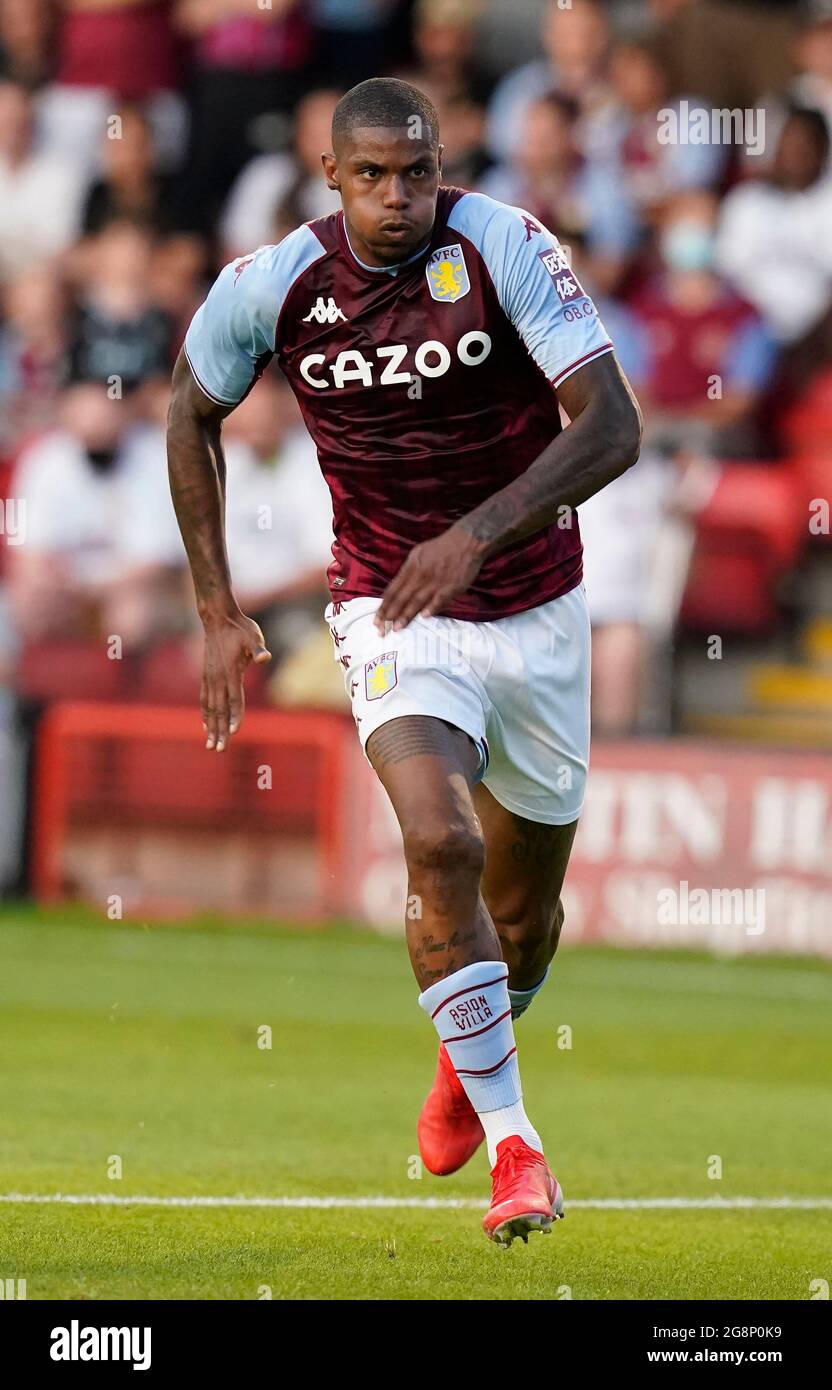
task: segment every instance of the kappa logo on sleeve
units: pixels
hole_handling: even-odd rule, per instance
[[[271,252],[274,248],[267,244],[260,245],[251,253],[234,263],[234,285],[236,285],[245,269],[255,261],[261,252]]]
[[[570,267],[564,249],[559,245],[547,250],[539,252],[538,255],[551,278],[561,303],[568,303],[578,298],[586,297],[585,292]]]
[[[397,685],[397,652],[390,652],[379,656],[365,664],[365,683],[366,699],[371,700],[378,699],[385,695]]]

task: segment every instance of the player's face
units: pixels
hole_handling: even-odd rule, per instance
[[[351,243],[357,256],[369,264],[381,266],[393,264],[414,254],[429,238],[434,222],[441,169],[441,148],[410,137],[406,129],[358,128],[339,147],[337,154],[322,156],[328,186],[340,192]]]

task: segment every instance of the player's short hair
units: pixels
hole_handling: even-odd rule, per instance
[[[384,77],[367,79],[350,89],[339,101],[334,111],[332,125],[332,139],[334,148],[350,136],[352,130],[358,127],[405,127],[418,130],[420,138],[432,146],[437,146],[439,139],[439,125],[437,112],[431,100],[417,88],[402,80]],[[419,125],[414,125],[414,117],[418,119]]]

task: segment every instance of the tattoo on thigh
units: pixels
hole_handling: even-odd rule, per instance
[[[551,826],[531,822],[515,815],[515,824],[519,832],[519,837],[511,844],[511,854],[515,862],[528,865],[534,865],[540,868],[548,867],[556,859],[559,847],[557,837]]]
[[[378,773],[387,765],[399,763],[410,757],[418,755],[441,755],[449,750],[449,729],[441,720],[429,716],[415,715],[398,717],[379,727],[368,740],[367,751],[374,768]]]

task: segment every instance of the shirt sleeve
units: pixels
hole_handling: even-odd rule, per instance
[[[480,194],[467,194],[453,211],[448,224],[472,240],[486,263],[502,309],[518,331],[533,359],[555,387],[584,365],[614,348],[593,304],[570,267],[568,254],[551,232],[522,209],[510,207]]]
[[[277,348],[275,339],[280,312],[289,290],[299,276],[325,252],[311,228],[304,224],[277,245],[261,247],[250,255],[229,263],[220,273],[206,299],[194,316],[185,338],[184,351],[196,381],[205,394],[221,405],[236,406],[247,392],[264,364]]]

